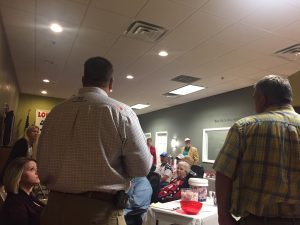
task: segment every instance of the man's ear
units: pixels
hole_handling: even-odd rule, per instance
[[[113,78],[111,78],[109,82],[109,92],[112,92],[113,88]]]

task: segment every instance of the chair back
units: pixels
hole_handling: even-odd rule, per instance
[[[142,225],[143,221],[143,214],[144,214],[148,211],[145,209],[136,209],[128,213],[125,216],[126,225]]]
[[[203,178],[204,172],[204,168],[200,166],[196,165],[192,165],[191,168],[191,170],[197,174],[196,178]]]
[[[158,196],[160,189],[160,180],[161,178],[159,174],[155,172],[150,172],[147,176],[147,178],[149,181],[151,185],[153,192],[151,198],[151,203],[155,203],[158,202]]]

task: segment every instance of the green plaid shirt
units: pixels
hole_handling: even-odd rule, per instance
[[[276,217],[291,217],[300,218],[300,115],[295,112],[291,106],[269,108],[263,113],[241,119],[232,126],[228,134],[225,142],[215,162],[213,168],[217,171],[232,179],[233,184],[231,196],[231,213],[237,216],[245,216],[252,214],[259,216]]]

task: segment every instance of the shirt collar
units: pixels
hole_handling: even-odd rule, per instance
[[[281,111],[291,111],[295,112],[293,107],[291,106],[293,105],[287,104],[289,105],[277,106],[272,106],[267,108],[264,112],[276,111],[280,110]]]
[[[102,89],[98,87],[84,87],[80,88],[78,93],[81,94],[87,93],[89,92],[101,94],[101,95],[108,96],[108,94]]]

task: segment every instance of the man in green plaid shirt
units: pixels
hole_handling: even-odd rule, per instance
[[[217,158],[213,167],[216,171],[216,190],[218,205],[219,225],[231,225],[235,224],[248,225],[258,225],[262,224],[275,225],[300,225],[300,115],[296,113],[291,105],[292,101],[292,90],[288,80],[276,75],[270,75],[261,79],[254,87],[254,99],[256,111],[258,114],[241,119],[232,126],[228,134],[225,142]],[[237,222],[232,216],[233,215],[242,218]]]

